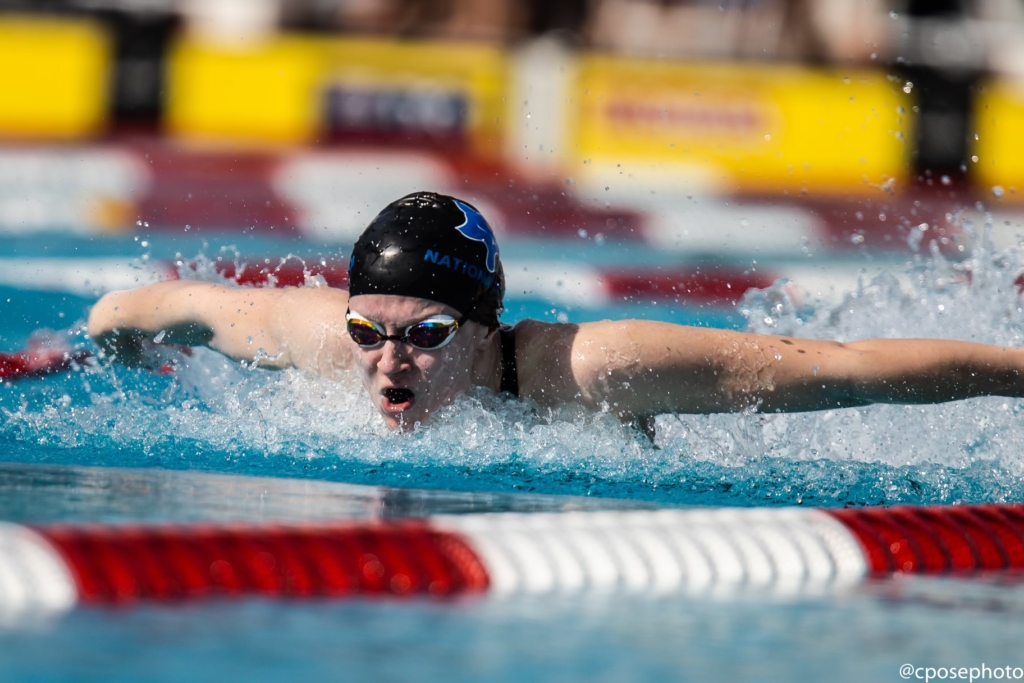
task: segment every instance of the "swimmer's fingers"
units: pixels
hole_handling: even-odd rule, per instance
[[[159,372],[171,371],[185,358],[192,355],[192,349],[186,346],[156,341],[148,335],[122,332],[116,335],[107,335],[97,340],[107,358],[117,363],[131,367],[136,367]]]

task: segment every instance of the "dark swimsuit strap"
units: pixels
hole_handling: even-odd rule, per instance
[[[510,393],[514,396],[519,397],[519,385],[515,351],[515,331],[512,326],[502,325],[499,329],[499,337],[501,349],[501,374],[500,391]]]

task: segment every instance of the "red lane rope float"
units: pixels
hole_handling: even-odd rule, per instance
[[[143,599],[161,600],[244,594],[290,597],[388,594],[397,595],[443,595],[484,591],[488,584],[487,572],[462,537],[434,529],[421,521],[390,524],[358,524],[330,527],[53,527],[35,530],[64,558],[76,586],[80,601],[96,603],[127,602]]]
[[[975,506],[923,507],[902,506],[890,508],[833,510],[828,512],[854,532],[864,551],[871,571],[877,574],[894,573],[921,573],[926,574],[1018,570],[1024,569],[1024,505],[981,505]]]
[[[708,305],[735,305],[749,289],[770,287],[778,277],[762,274],[750,274],[734,271],[704,273],[697,270],[679,270],[674,272],[628,271],[609,271],[600,273],[608,296],[623,300],[683,300]]]
[[[0,381],[6,380],[13,381],[31,377],[36,377],[68,370],[74,366],[82,363],[91,357],[91,353],[84,351],[24,351],[13,353],[0,353]]]
[[[238,264],[227,261],[218,261],[213,263],[213,268],[223,277],[243,286],[263,287],[272,286],[281,288],[305,286],[310,278],[323,278],[324,283],[331,287],[340,288],[348,288],[348,275],[347,264],[333,261],[311,262],[307,263],[296,259],[290,259],[275,264],[267,263],[268,259],[263,261],[255,260],[244,261]],[[198,266],[190,263],[189,268],[196,270]]]

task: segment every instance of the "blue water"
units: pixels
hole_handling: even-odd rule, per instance
[[[537,413],[525,404],[476,393],[451,406],[437,423],[408,435],[384,430],[354,376],[330,382],[289,372],[250,371],[202,350],[171,377],[99,364],[76,373],[0,386],[0,452],[4,461],[27,465],[31,476],[3,492],[0,517],[25,521],[114,518],[160,520],[211,518],[233,509],[240,518],[264,519],[240,500],[225,497],[221,508],[206,507],[198,484],[168,499],[152,493],[174,481],[171,470],[283,477],[315,487],[336,483],[474,493],[476,509],[508,509],[506,494],[584,497],[601,505],[789,505],[834,506],[904,503],[962,503],[1024,500],[1024,434],[1019,427],[1024,400],[987,398],[935,406],[883,406],[795,415],[662,416],[655,445],[606,416]],[[783,602],[764,600],[546,601],[542,604],[378,602],[285,604],[260,601],[121,610],[82,609],[58,621],[0,631],[0,680],[91,681],[381,679],[510,680],[895,680],[904,661],[921,666],[1023,665],[1018,653],[1024,630],[1024,594],[1019,586],[917,580],[831,598]],[[872,336],[938,336],[1021,345],[1024,316],[1013,281],[1024,260],[1020,252],[979,252],[969,261],[953,264],[925,251],[893,276],[867,281],[837,305],[794,301],[784,286],[750,294],[734,309],[703,309],[630,302],[604,309],[575,309],[541,301],[511,300],[506,316],[584,321],[598,317],[638,317],[840,340]],[[17,350],[41,327],[71,346],[92,347],[80,329],[93,298],[7,287],[0,289],[0,350]],[[94,240],[11,239],[4,256],[214,255],[226,241],[147,236],[145,249],[133,238]],[[55,489],[38,477],[41,463],[67,473],[82,465],[132,468],[150,481],[92,496],[89,481],[77,475]],[[606,263],[666,260],[634,246],[617,255],[613,245],[587,251],[554,244],[544,256]],[[324,251],[320,246],[235,237],[231,241],[244,256]],[[505,251],[538,249],[537,245],[502,246]],[[310,499],[309,488],[283,507]],[[132,506],[130,490],[146,494]]]
[[[617,683],[635,681],[899,681],[899,667],[906,663],[924,667],[1021,666],[1022,594],[1020,587],[989,587],[958,603],[948,603],[949,586],[918,581],[911,597],[866,593],[834,600],[772,604],[694,600],[614,600],[586,603],[554,600],[502,603],[361,602],[340,604],[312,603],[288,606],[263,601],[110,611],[81,611],[66,617],[59,628],[0,635],[0,673],[4,680],[138,682],[255,680],[260,681],[580,681]]]

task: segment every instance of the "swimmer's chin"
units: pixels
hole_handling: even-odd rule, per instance
[[[387,411],[382,408],[380,412],[386,426],[393,431],[408,432],[412,432],[426,420],[426,416],[420,415],[413,416],[413,414],[406,412],[399,412]]]

